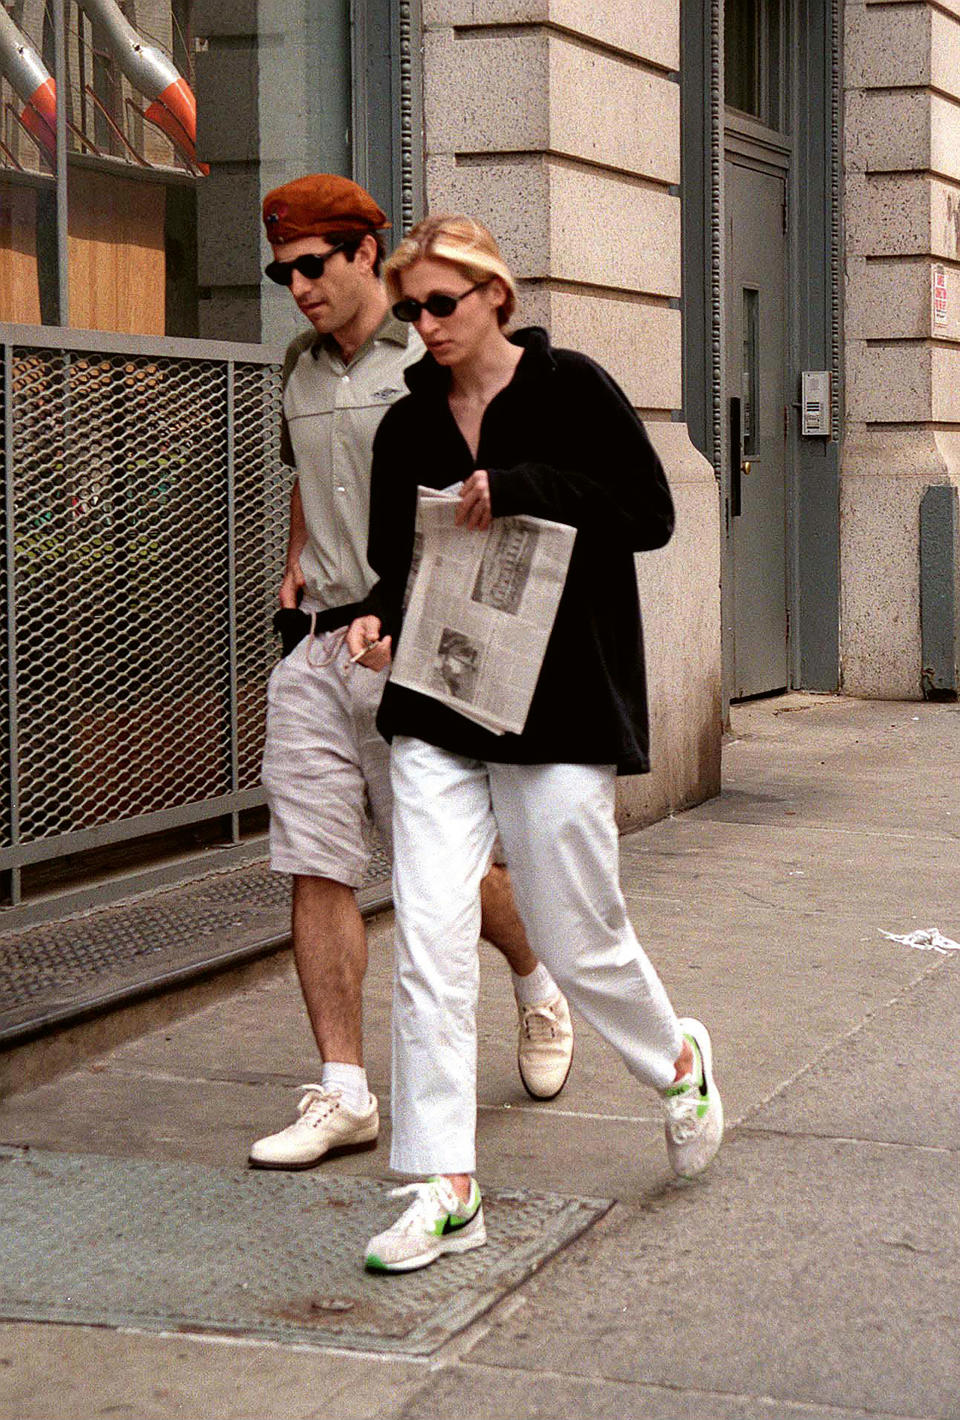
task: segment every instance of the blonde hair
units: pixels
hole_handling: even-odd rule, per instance
[[[475,219],[457,214],[431,214],[416,225],[384,264],[384,281],[393,302],[402,297],[399,279],[402,272],[421,260],[429,258],[448,262],[474,284],[497,277],[505,287],[505,300],[497,310],[498,323],[502,328],[510,319],[516,307],[516,290],[513,276],[501,255],[496,241],[489,229]]]

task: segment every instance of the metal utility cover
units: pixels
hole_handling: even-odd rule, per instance
[[[0,1319],[224,1334],[381,1352],[430,1354],[606,1212],[610,1202],[502,1190],[484,1193],[488,1245],[463,1255],[446,1257],[421,1272],[392,1276],[368,1275],[361,1267],[365,1242],[395,1219],[408,1200],[389,1198],[387,1183],[317,1172],[294,1174],[216,1169],[143,1160],[6,1150],[0,1152]]]

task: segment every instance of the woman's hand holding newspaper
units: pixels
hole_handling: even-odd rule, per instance
[[[490,526],[492,515],[488,473],[484,470],[477,470],[463,483],[455,520],[457,526],[465,527],[470,530],[484,531]]]

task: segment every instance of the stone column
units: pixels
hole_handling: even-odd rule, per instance
[[[198,105],[198,152],[210,171],[197,185],[198,282],[200,289],[198,324],[200,337],[258,343],[262,339],[260,291],[261,279],[261,165],[258,30],[258,0],[195,0],[193,23],[199,49],[196,59],[196,86]]]
[[[424,101],[428,207],[467,212],[489,224],[521,286],[518,323],[547,325],[555,344],[577,348],[595,357],[619,381],[643,416],[667,469],[677,506],[677,532],[667,549],[638,558],[651,694],[653,775],[621,781],[621,822],[635,825],[709,796],[719,789],[721,717],[718,497],[712,470],[693,446],[679,415],[681,396],[680,92],[678,0],[650,0],[642,5],[602,0],[424,0]]]
[[[856,695],[898,698],[921,696],[919,504],[928,485],[960,482],[960,0],[910,3],[846,0],[844,202],[846,225],[846,413],[841,471],[842,687]]]

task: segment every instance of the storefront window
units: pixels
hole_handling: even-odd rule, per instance
[[[397,117],[401,86],[399,55],[400,0],[260,0],[254,5],[233,6],[199,0],[6,0],[0,4],[0,320],[33,324],[66,324],[59,299],[66,292],[71,327],[154,336],[191,336],[252,342],[281,340],[290,333],[290,303],[261,276],[264,256],[259,219],[261,198],[270,188],[307,171],[330,170],[354,176],[371,187],[388,213],[397,206],[400,159]],[[57,33],[62,41],[65,106],[61,121],[66,173],[57,173]]]

